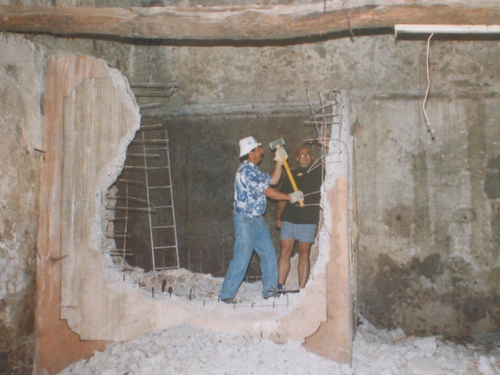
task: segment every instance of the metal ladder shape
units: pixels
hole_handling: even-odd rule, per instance
[[[143,126],[138,130],[142,132],[142,138],[144,161],[145,180],[147,201],[151,203],[153,210],[149,210],[148,216],[149,222],[152,264],[154,271],[180,268],[179,257],[177,231],[171,169],[168,134],[167,130],[157,131],[158,126]],[[149,133],[158,136],[158,138],[148,138]],[[160,163],[154,157],[160,155]],[[160,137],[164,131],[165,138]]]

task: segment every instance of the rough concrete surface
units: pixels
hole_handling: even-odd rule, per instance
[[[32,57],[45,52],[50,55],[84,53],[103,58],[126,75],[132,84],[179,82],[171,98],[138,97],[139,104],[160,103],[160,108],[141,111],[144,117],[166,118],[171,113],[190,113],[194,111],[248,104],[252,116],[252,108],[289,108],[289,103],[303,103],[307,109],[307,89],[314,94],[316,89],[346,88],[352,107],[351,118],[355,124],[355,153],[360,238],[358,276],[358,300],[360,309],[369,321],[383,328],[400,327],[408,333],[440,333],[456,335],[498,331],[500,315],[498,308],[500,203],[499,160],[500,130],[498,117],[499,67],[499,42],[491,38],[433,38],[430,50],[431,90],[427,110],[436,139],[432,141],[423,123],[422,100],[427,87],[426,64],[426,38],[415,40],[396,39],[391,34],[338,39],[286,46],[181,46],[164,43],[128,43],[34,36],[29,44],[23,37],[4,34],[1,38],[0,67],[0,95],[2,134],[0,151],[3,158],[0,194],[2,202],[2,257],[12,257],[1,285],[10,285],[21,291],[20,299],[10,299],[14,295],[4,292],[11,310],[17,300],[25,307],[33,291],[33,251],[36,232],[36,199],[38,159],[30,152],[41,140],[40,121],[43,111],[40,107],[42,64]],[[23,321],[18,322],[7,313],[9,336],[27,327]],[[3,177],[16,172],[26,174],[19,181],[34,181],[28,185]],[[217,251],[219,238],[206,238],[207,246]],[[232,160],[231,149],[221,159]],[[229,163],[220,169],[233,173]],[[25,119],[15,126],[12,117]],[[10,220],[20,212],[17,221]]]
[[[499,140],[496,112],[498,87],[497,42],[486,38],[480,41],[435,39],[431,42],[429,66],[431,96],[426,106],[435,142],[425,127],[422,103],[427,84],[426,67],[426,40],[397,40],[392,36],[376,36],[283,47],[161,47],[171,69],[162,66],[154,72],[155,77],[163,76],[163,81],[180,83],[173,96],[164,102],[160,110],[144,110],[144,116],[152,116],[161,111],[184,109],[187,113],[197,103],[205,103],[207,108],[223,102],[238,103],[248,102],[267,103],[307,101],[307,90],[314,98],[315,90],[330,87],[346,88],[353,107],[352,118],[356,124],[356,171],[360,233],[359,266],[358,270],[360,310],[379,327],[402,326],[409,333],[443,332],[450,335],[461,335],[498,329],[497,297],[495,286],[498,279],[496,248],[498,221],[498,158],[496,150]],[[136,61],[131,81],[144,82],[151,74]],[[133,55],[144,57],[152,47],[136,47]],[[478,309],[465,307],[469,301],[480,301],[485,307]],[[385,261],[394,262],[393,266],[386,265]]]
[[[43,59],[36,46],[19,36],[0,35],[0,157],[0,226],[0,338],[0,373],[23,373],[30,370],[34,344],[32,337],[34,328],[33,323],[36,261],[35,260],[37,227],[39,180],[40,167],[43,162],[43,154],[34,150],[42,147],[42,117],[40,111],[40,98],[42,90],[42,77]]]
[[[37,281],[41,288],[37,296],[36,328],[37,348],[35,367],[36,373],[53,372],[71,363],[75,356],[88,357],[90,348],[99,349],[107,341],[127,341],[141,334],[188,322],[197,326],[270,338],[278,342],[301,341],[315,332],[320,322],[326,319],[326,266],[329,256],[322,250],[335,242],[328,239],[319,242],[320,260],[314,265],[309,285],[289,303],[277,305],[271,300],[265,301],[263,306],[254,302],[237,310],[213,298],[200,302],[173,298],[153,299],[145,298],[134,281],[129,279],[120,267],[114,270],[106,246],[105,234],[107,210],[106,193],[122,169],[126,147],[139,127],[139,117],[137,105],[127,90],[128,85],[116,70],[106,68],[103,61],[85,56],[52,59],[47,70],[46,123],[46,138],[50,145],[42,176],[41,196],[44,202],[40,209],[41,215],[39,235],[40,244]],[[338,163],[326,164],[327,178],[334,180],[337,176],[327,171]],[[350,326],[350,319],[341,319],[337,324]],[[350,339],[348,341],[345,351],[350,356]],[[344,353],[341,362],[349,361]],[[349,242],[344,232],[343,243]],[[335,351],[338,346],[333,345],[331,351]]]
[[[358,195],[361,228],[359,280],[361,310],[381,326],[398,326],[410,332],[422,334],[443,333],[456,336],[485,333],[500,326],[496,286],[498,279],[498,253],[493,222],[495,218],[492,208],[497,205],[492,181],[498,180],[498,169],[486,179],[488,165],[494,165],[497,153],[495,129],[486,125],[496,119],[487,117],[488,108],[498,107],[498,99],[478,100],[464,99],[460,100],[432,100],[428,105],[431,122],[434,126],[436,139],[432,141],[430,135],[421,127],[412,126],[406,120],[420,116],[419,101],[381,101],[368,105],[362,110],[366,113],[376,113],[376,120],[367,115],[360,116],[359,120],[364,126],[356,140]],[[407,118],[402,118],[398,113],[403,105]],[[388,124],[378,129],[372,126],[373,122]],[[369,159],[363,155],[377,155],[376,159]]]

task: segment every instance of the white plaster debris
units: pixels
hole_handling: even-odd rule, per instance
[[[129,267],[126,273],[126,278],[128,282],[138,286],[145,298],[156,300],[181,299],[206,304],[219,302],[219,293],[224,279],[221,277],[214,277],[208,274],[194,273],[182,268],[155,272],[144,272],[141,268],[135,267],[136,268]],[[299,294],[295,293],[288,294],[276,299],[271,298],[266,300],[262,299],[262,283],[259,281],[255,282],[243,282],[238,290],[236,297],[238,307],[244,307],[271,306],[274,304],[275,308],[291,305],[291,301],[296,300]],[[165,280],[165,291],[162,293],[162,284]]]
[[[122,374],[126,373],[155,375],[156,374],[319,374],[352,374],[348,366],[341,366],[333,362],[322,359],[298,346],[278,345],[267,339],[262,340],[234,334],[225,334],[212,332],[191,326],[178,326],[171,329],[141,336],[122,345],[111,344],[104,353],[98,353],[86,363],[81,361],[65,370],[61,374]]]
[[[121,344],[110,344],[104,352],[96,352],[95,356],[87,360],[83,360],[66,368],[61,375],[75,374],[84,375],[99,374],[108,375],[121,374],[146,374],[150,375],[163,374],[269,374],[360,375],[364,374],[383,375],[419,374],[432,375],[458,374],[471,375],[500,375],[500,352],[496,350],[496,355],[486,354],[482,355],[477,351],[458,344],[446,342],[435,336],[421,338],[413,337],[406,337],[401,329],[390,331],[376,330],[368,321],[362,320],[362,324],[358,327],[353,349],[353,362],[351,366],[327,360],[307,351],[296,343],[276,344],[269,340],[253,338],[248,335],[241,335],[204,330],[197,327],[184,325],[149,334],[144,334],[128,342]]]

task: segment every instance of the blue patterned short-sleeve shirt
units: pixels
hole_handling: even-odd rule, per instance
[[[271,175],[262,171],[255,165],[246,160],[245,160],[238,169],[235,179],[234,204],[234,214],[248,214],[254,216],[263,215],[266,209],[267,203],[266,197],[263,193],[263,191],[270,187]]]

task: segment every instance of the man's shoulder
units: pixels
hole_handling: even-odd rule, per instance
[[[310,175],[319,176],[317,175],[321,176],[322,174],[322,166],[320,165],[318,165],[311,168],[312,167],[306,168],[306,173]]]
[[[304,167],[293,167],[295,168],[291,168],[292,172],[297,175],[302,176],[315,176],[320,175],[321,177],[321,167],[316,168]]]
[[[241,175],[245,178],[254,179],[261,179],[266,178],[269,174],[266,173],[261,171],[258,166],[248,162],[243,162],[239,169],[237,173]]]
[[[308,184],[312,184],[312,186],[319,185],[321,185],[323,177],[323,174],[321,166],[312,169],[308,168],[303,168],[297,169],[295,173],[293,174],[298,177],[297,178],[302,180],[306,182],[306,180]]]
[[[312,180],[314,180],[316,183],[321,184],[323,181],[324,171],[323,171],[321,166],[318,166],[309,172]]]
[[[259,172],[259,168],[253,164],[245,160],[240,166],[238,170],[238,172],[243,172],[248,173],[255,172]]]

